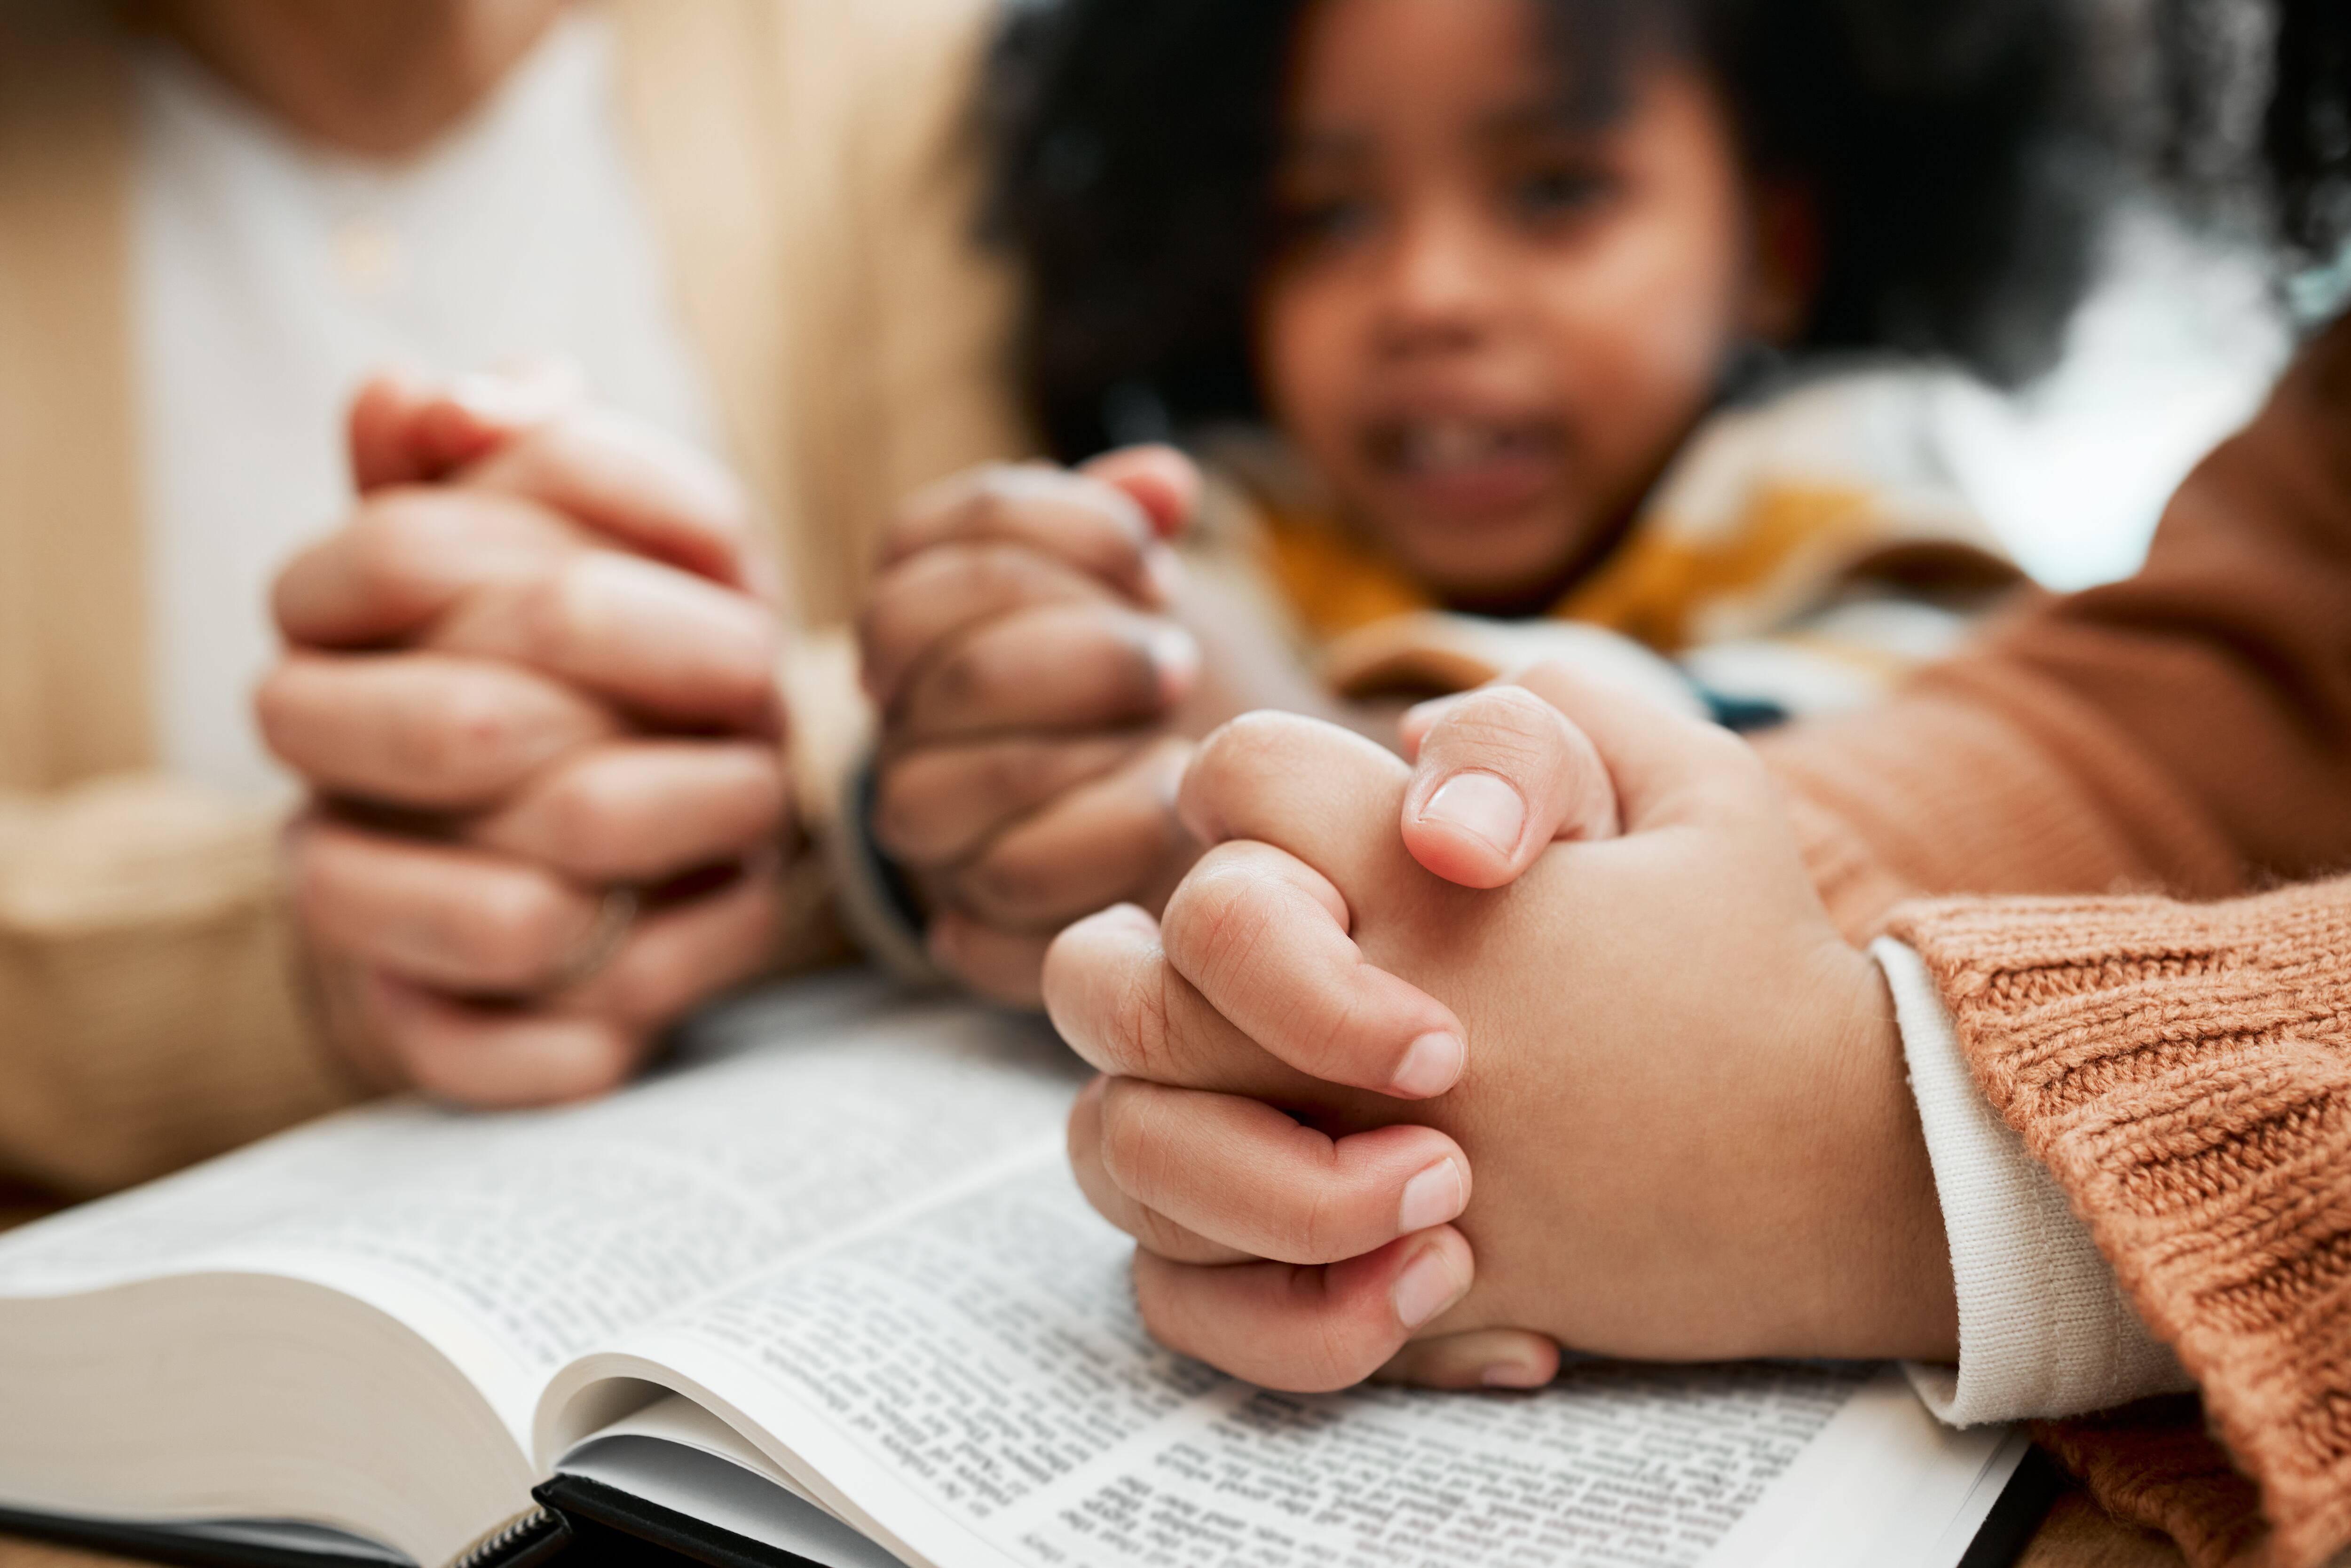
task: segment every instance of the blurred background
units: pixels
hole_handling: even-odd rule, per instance
[[[2109,221],[2099,248],[2097,280],[2068,328],[2063,358],[2045,376],[2005,395],[1956,376],[1946,384],[1947,457],[1977,504],[2022,565],[2045,586],[2069,591],[2127,576],[2139,565],[2166,501],[2198,457],[2252,413],[2289,353],[2294,336],[2267,250],[2221,225],[2201,226],[2148,195],[2126,202]]]
[[[2292,350],[2295,322],[2330,314],[2324,280],[2283,276],[2261,216],[2262,195],[2252,178],[2269,82],[2272,13],[2256,0],[2082,0],[2099,100],[2091,110],[2106,147],[2088,174],[2119,192],[2098,245],[2095,281],[2068,329],[2063,358],[2047,375],[2005,397],[1956,383],[1949,393],[1949,460],[2023,566],[2048,587],[2071,590],[2128,575],[2139,564],[2165,500],[2199,455],[2250,415]]]

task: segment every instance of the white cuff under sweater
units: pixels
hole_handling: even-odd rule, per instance
[[[1905,1368],[1915,1388],[1938,1419],[1956,1426],[2079,1414],[2193,1386],[2171,1354],[2143,1326],[2053,1178],[2025,1150],[2021,1136],[1991,1110],[1961,1055],[1950,1014],[1920,957],[1906,945],[1882,938],[1871,949],[1889,982],[1948,1234],[1958,1299],[1960,1354],[1958,1367],[1912,1364]]]

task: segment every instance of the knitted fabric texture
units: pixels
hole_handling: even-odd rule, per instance
[[[2255,1483],[2233,1466],[2226,1450],[2208,1434],[2199,1401],[2191,1396],[2149,1400],[2095,1417],[2032,1424],[2032,1437],[2085,1481],[2094,1497],[2112,1516],[2168,1534],[2196,1568],[2260,1561],[2269,1537]]]
[[[2351,881],[2336,881],[2210,906],[2146,898],[1978,900],[1911,904],[1890,925],[1921,955],[1952,1009],[1962,1050],[1989,1099],[2058,1179],[2141,1315],[2199,1383],[2210,1427],[2256,1486],[2266,1532],[2250,1514],[2252,1497],[2194,1448],[2192,1428],[2069,1427],[2055,1441],[2117,1511],[2168,1529],[2197,1563],[2314,1568],[2351,1540]]]

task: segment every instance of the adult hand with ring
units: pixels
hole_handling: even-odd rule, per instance
[[[710,464],[644,430],[528,383],[480,382],[444,392],[386,378],[370,385],[354,408],[351,436],[360,499],[347,525],[288,565],[274,601],[288,652],[257,695],[264,735],[315,793],[288,834],[288,882],[335,1047],[369,1082],[485,1106],[537,1103],[601,1092],[632,1073],[666,1027],[696,1004],[762,968],[776,946],[789,818],[768,581],[739,494]]]

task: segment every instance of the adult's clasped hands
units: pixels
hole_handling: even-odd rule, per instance
[[[478,1105],[537,1104],[599,1093],[632,1074],[665,1026],[702,999],[762,967],[778,937],[778,863],[789,829],[771,571],[755,546],[747,503],[716,466],[646,429],[584,407],[554,378],[484,379],[437,389],[387,376],[370,384],[354,405],[350,430],[358,502],[345,527],[298,557],[277,581],[274,608],[288,650],[256,697],[266,741],[312,788],[313,804],[287,834],[290,891],[335,1047],[363,1081]]]
[[[1885,986],[1869,957],[1840,938],[1804,871],[1775,784],[1740,739],[1551,668],[1416,712],[1405,728],[1413,766],[1337,727],[1284,715],[1249,715],[1205,741],[1180,789],[1179,814],[1208,849],[1156,918],[1129,905],[1072,925],[1047,954],[1044,995],[1060,1031],[1102,1074],[1080,1099],[1069,1126],[1074,1169],[1093,1206],[1137,1240],[1134,1281],[1145,1323],[1166,1343],[1266,1386],[1316,1392],[1376,1376],[1447,1387],[1533,1387],[1554,1376],[1561,1349],[1667,1361],[1802,1355],[1950,1357],[1957,1323],[1939,1212]]]

